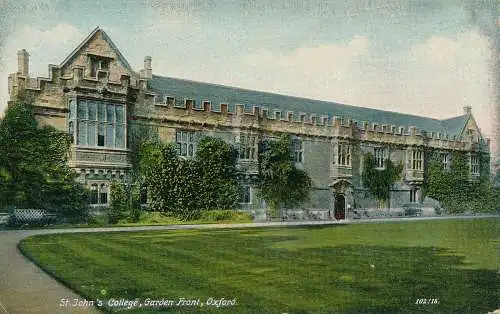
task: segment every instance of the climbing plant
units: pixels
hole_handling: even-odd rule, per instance
[[[363,172],[362,177],[363,185],[369,189],[372,194],[377,200],[380,206],[382,207],[387,204],[390,198],[390,191],[394,183],[398,180],[403,169],[403,165],[401,163],[396,165],[389,159],[385,160],[385,169],[377,169],[376,165],[376,161],[374,157],[370,152],[364,156],[363,165]]]
[[[277,141],[267,140],[260,143],[259,152],[259,164],[258,195],[268,203],[272,216],[277,216],[278,210],[283,207],[292,207],[303,203],[309,199],[312,183],[311,179],[307,173],[303,170],[296,168],[294,160],[290,150],[290,145],[291,141],[290,136],[284,135]]]
[[[498,202],[498,192],[493,186],[489,177],[490,176],[488,160],[487,156],[480,156],[480,163],[481,169],[479,179],[472,180],[470,176],[470,167],[468,163],[468,157],[462,152],[454,152],[452,155],[451,166],[449,170],[444,170],[442,164],[437,155],[432,156],[430,163],[429,161],[428,175],[426,179],[427,195],[439,201],[444,209],[452,213],[458,213],[470,210],[477,212],[487,212],[495,210]]]
[[[195,157],[186,160],[179,158],[173,143],[165,144],[155,140],[149,140],[142,143],[138,155],[139,172],[142,183],[148,190],[149,206],[151,210],[164,212],[169,215],[185,220],[198,219],[203,210],[226,209],[232,209],[237,205],[239,196],[239,185],[236,166],[237,160],[237,153],[234,147],[220,139],[205,136],[198,144]]]

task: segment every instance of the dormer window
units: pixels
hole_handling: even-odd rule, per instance
[[[90,56],[90,76],[93,78],[97,78],[99,70],[100,71],[105,71],[105,72],[109,71],[109,64],[110,60],[106,58],[100,58],[96,56]]]

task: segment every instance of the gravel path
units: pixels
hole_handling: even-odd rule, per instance
[[[0,314],[13,314],[42,313],[46,314],[65,313],[100,313],[94,307],[60,307],[61,300],[65,298],[69,300],[78,299],[79,296],[55,280],[22,255],[17,248],[19,241],[26,237],[41,234],[88,232],[105,232],[167,230],[200,229],[241,228],[266,227],[279,227],[309,225],[329,225],[354,223],[395,222],[413,220],[448,219],[466,219],[500,217],[498,216],[469,216],[465,217],[434,217],[371,219],[372,220],[320,221],[274,222],[266,222],[246,224],[219,224],[155,226],[133,227],[89,228],[61,229],[28,230],[6,231],[0,231]]]

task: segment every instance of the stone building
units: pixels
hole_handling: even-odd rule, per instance
[[[287,133],[293,137],[293,153],[297,166],[307,171],[312,178],[314,189],[309,202],[301,208],[318,210],[341,219],[352,214],[355,208],[374,208],[378,204],[361,182],[363,155],[371,152],[375,157],[379,168],[385,168],[385,158],[404,165],[402,179],[393,186],[389,207],[394,208],[409,203],[424,203],[421,191],[429,151],[440,152],[444,168],[450,168],[452,151],[464,151],[469,157],[471,179],[479,177],[482,156],[489,160],[489,141],[483,138],[469,107],[464,108],[463,115],[444,120],[288,96],[173,78],[153,74],[152,57],[146,56],[143,69],[136,73],[102,28],[96,28],[60,65],[49,65],[49,78],[30,78],[29,73],[29,54],[24,49],[18,52],[18,72],[9,75],[9,92],[12,100],[21,89],[34,94],[37,119],[43,124],[49,124],[72,135],[73,143],[70,164],[80,175],[80,180],[92,190],[92,203],[98,206],[107,203],[110,180],[126,180],[131,169],[130,154],[130,142],[144,130],[157,134],[161,140],[177,143],[179,154],[188,158],[194,155],[199,137],[206,135],[219,137],[239,148],[239,167],[242,173],[242,209],[253,210],[265,208],[264,202],[258,199],[253,183],[257,172],[257,153],[259,140]]]

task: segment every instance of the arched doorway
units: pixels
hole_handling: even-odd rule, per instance
[[[334,218],[338,220],[345,219],[345,199],[344,195],[340,194],[335,197],[334,212]]]

